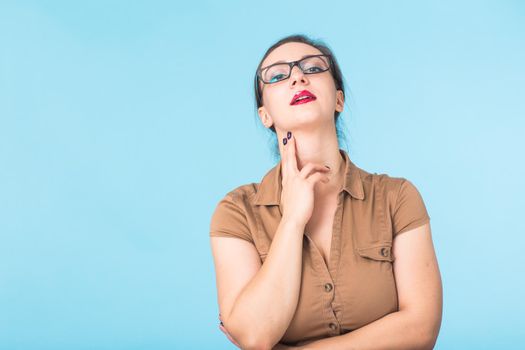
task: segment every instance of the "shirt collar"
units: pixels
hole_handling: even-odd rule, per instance
[[[270,170],[266,173],[259,184],[257,193],[254,202],[257,205],[280,205],[280,197],[282,189],[282,180],[281,171],[282,159]],[[339,149],[339,151],[343,157],[345,164],[345,169],[343,189],[353,197],[360,200],[364,200],[364,191],[361,176],[359,169],[349,158],[348,154],[343,149]]]

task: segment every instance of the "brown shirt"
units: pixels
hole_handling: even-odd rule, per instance
[[[306,232],[303,238],[302,269],[302,279],[298,304],[292,320],[281,341],[292,346],[300,341],[319,339],[344,334],[398,310],[398,300],[392,264],[395,258],[391,251],[393,239],[396,235],[429,222],[430,218],[422,198],[415,186],[405,178],[367,172],[355,165],[344,150],[340,149],[345,161],[344,185],[338,197],[338,203],[333,225],[331,247],[328,266],[314,243]],[[227,193],[216,206],[210,225],[210,236],[236,237],[252,243],[257,250],[263,264],[282,216],[280,197],[282,187],[281,161],[263,176],[261,182],[242,185]]]

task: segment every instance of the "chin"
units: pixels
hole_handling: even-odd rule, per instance
[[[306,109],[306,108],[302,110],[295,110],[293,113],[293,117],[297,120],[323,121],[323,114],[320,110],[316,109]]]
[[[290,128],[311,128],[309,127],[317,128],[322,124],[326,122],[322,116],[317,113],[299,113],[294,115],[292,119],[293,121],[293,127]]]

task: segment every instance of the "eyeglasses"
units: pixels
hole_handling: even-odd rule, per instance
[[[304,74],[316,74],[324,72],[330,69],[331,63],[331,55],[323,54],[318,55],[310,55],[299,60],[291,62],[277,63],[261,68],[257,70],[257,76],[264,84],[273,84],[288,79],[294,66],[297,64]]]

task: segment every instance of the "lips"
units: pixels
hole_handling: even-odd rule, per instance
[[[307,90],[302,90],[294,95],[289,105],[293,105],[305,103],[316,100],[316,96]]]

